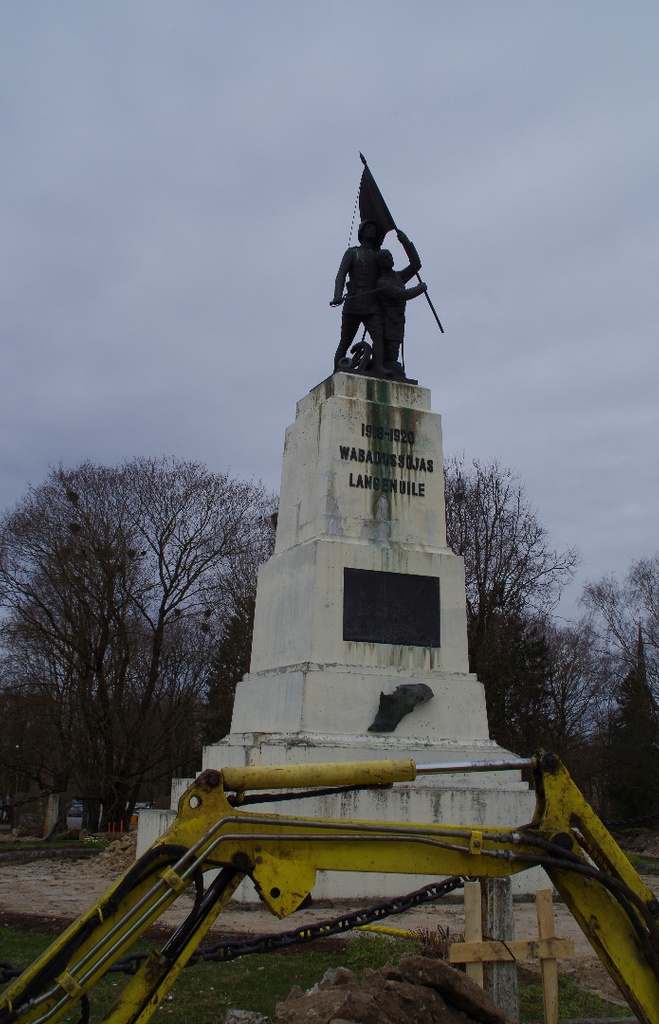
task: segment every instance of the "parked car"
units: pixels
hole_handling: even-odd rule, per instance
[[[69,829],[82,828],[83,805],[81,800],[73,800],[70,804],[67,810],[66,819],[66,824]]]

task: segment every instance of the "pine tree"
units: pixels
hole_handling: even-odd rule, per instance
[[[614,711],[611,716],[609,735],[608,791],[609,813],[614,818],[634,819],[659,811],[659,716],[657,706],[648,682],[642,633],[639,625],[635,663],[621,682]]]

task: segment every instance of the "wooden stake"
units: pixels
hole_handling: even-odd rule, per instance
[[[464,888],[465,926],[465,943],[451,943],[448,952],[449,963],[466,963],[466,974],[483,988],[483,963],[501,964],[539,958],[541,963],[545,1024],[558,1024],[558,957],[569,958],[574,956],[574,942],[570,939],[560,939],[555,936],[551,890],[540,890],[536,892],[536,904],[539,938],[535,940],[483,940],[481,904],[478,882],[466,882]],[[511,1012],[502,1006],[510,1016]]]
[[[541,953],[541,970],[543,989],[544,1013],[545,1024],[558,1024],[558,967],[557,960],[553,958],[543,958]],[[552,902],[552,893],[550,889],[536,891],[536,908],[538,924],[538,932],[540,940],[555,938]]]
[[[513,940],[505,941],[489,940],[460,943],[452,943],[449,948],[449,963],[467,963],[471,962],[494,963],[518,962],[529,959],[555,959],[559,957],[568,958],[574,954],[574,944],[572,940],[565,940],[558,938],[540,940]],[[394,932],[394,929],[380,929],[384,931]]]

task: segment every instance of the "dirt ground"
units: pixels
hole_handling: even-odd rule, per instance
[[[29,861],[22,864],[0,863],[0,925],[31,930],[61,930],[96,901],[130,864],[134,855],[134,837],[126,836],[95,857],[83,860],[54,859]],[[333,917],[349,909],[355,909],[355,905],[322,902],[296,914],[282,922],[277,919],[261,904],[239,904],[233,901],[218,920],[212,934],[215,941],[223,934],[231,938],[252,936],[295,928]],[[579,985],[621,1006],[625,1004],[566,907],[560,900],[554,899],[555,933],[558,937],[574,940],[575,957],[560,963],[560,970],[572,974]],[[459,898],[432,904],[389,918],[385,924],[391,927],[413,931],[435,932],[440,928],[456,937],[463,932],[463,911]],[[515,937],[519,939],[536,938],[538,933],[535,906],[532,902],[515,902]],[[191,907],[192,897],[185,893],[160,920],[161,926],[169,930],[181,922]],[[659,876],[649,876],[644,880],[659,897]],[[539,971],[539,965],[529,963],[530,969]]]

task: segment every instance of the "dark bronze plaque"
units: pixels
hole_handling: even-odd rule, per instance
[[[440,604],[439,579],[435,577],[344,568],[343,640],[430,647],[440,647]]]

